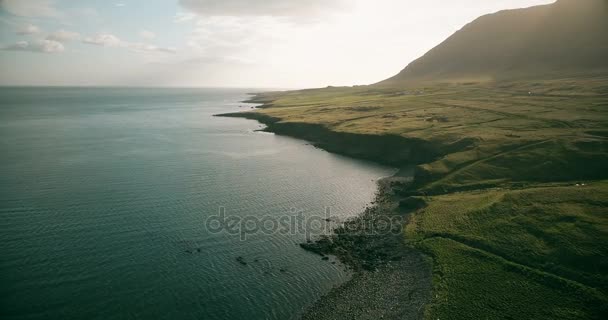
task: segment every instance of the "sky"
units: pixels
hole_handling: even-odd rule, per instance
[[[0,0],[0,85],[209,87],[296,88],[372,84],[396,74],[409,63],[479,16],[501,10],[551,3],[555,0],[226,0]]]

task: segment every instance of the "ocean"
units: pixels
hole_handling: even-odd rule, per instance
[[[235,89],[35,88],[0,88],[0,319],[289,319],[334,287],[346,281],[350,275],[340,263],[304,251],[297,244],[329,230],[325,220],[342,221],[361,212],[373,200],[377,179],[393,174],[393,169],[332,154],[315,148],[304,141],[257,131],[262,125],[252,120],[217,117],[213,114],[250,109],[251,105],[241,103],[251,90]]]

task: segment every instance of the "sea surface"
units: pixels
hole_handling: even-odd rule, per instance
[[[302,250],[297,244],[307,240],[307,233],[297,227],[284,227],[295,221],[316,226],[309,236],[326,232],[326,225],[321,225],[329,207],[332,222],[357,215],[373,199],[377,179],[392,174],[392,169],[331,154],[308,145],[305,141],[258,132],[260,124],[252,120],[212,117],[219,113],[250,109],[251,105],[241,103],[252,90],[228,89],[4,88],[0,88],[0,319],[289,319],[350,276],[342,265]]]

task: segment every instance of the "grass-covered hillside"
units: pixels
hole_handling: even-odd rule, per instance
[[[535,182],[552,182],[608,178],[608,111],[608,75],[584,78],[523,82],[435,85],[397,89],[378,89],[374,87],[332,88],[263,95],[256,98],[273,101],[257,112],[281,120],[278,124],[301,123],[315,124],[334,132],[373,136],[390,136],[425,141],[432,150],[423,150],[437,154],[435,158],[419,166],[417,172],[419,190],[428,193],[441,193],[504,184]],[[386,158],[391,157],[390,152],[385,152]]]
[[[584,184],[543,185],[521,190],[498,189],[449,194],[427,198],[428,206],[416,213],[406,228],[407,239],[435,259],[435,289],[433,301],[426,314],[433,319],[472,319],[477,317],[499,319],[602,319],[608,311],[606,295],[608,291],[608,211],[608,182],[595,181]]]
[[[434,283],[433,298],[426,310],[427,319],[601,319],[606,317],[608,299],[608,138],[608,76],[597,76],[533,81],[436,84],[391,89],[374,87],[330,88],[258,95],[253,100],[266,103],[263,108],[241,115],[262,120],[274,131],[306,138],[329,150],[400,166],[416,165],[416,176],[413,185],[395,187],[403,199],[414,197],[424,201],[426,206],[413,213],[404,233],[404,241],[428,254],[434,261]]]
[[[468,24],[441,44],[410,64],[397,75],[380,84],[389,86],[431,80],[475,81],[532,78],[542,75],[586,74],[599,70],[608,70],[608,40],[608,0],[559,0],[552,4],[523,9],[507,10],[483,16]]]
[[[310,140],[324,149],[399,167],[416,166],[413,184],[394,184],[392,192],[400,197],[400,210],[412,210],[409,223],[404,228],[403,241],[433,258],[433,298],[424,311],[427,319],[608,319],[608,128],[608,2],[604,0],[560,0],[551,5],[501,12],[479,18],[392,78],[373,86],[321,89],[259,94],[251,101],[265,104],[259,110],[236,115],[260,120],[269,125],[269,130]]]

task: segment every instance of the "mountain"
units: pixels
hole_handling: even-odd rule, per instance
[[[512,10],[507,10],[483,16],[470,23],[424,55],[410,64],[397,75],[379,83],[383,86],[425,81],[470,81],[559,76],[601,72],[608,71],[608,0],[559,0],[552,4]]]

